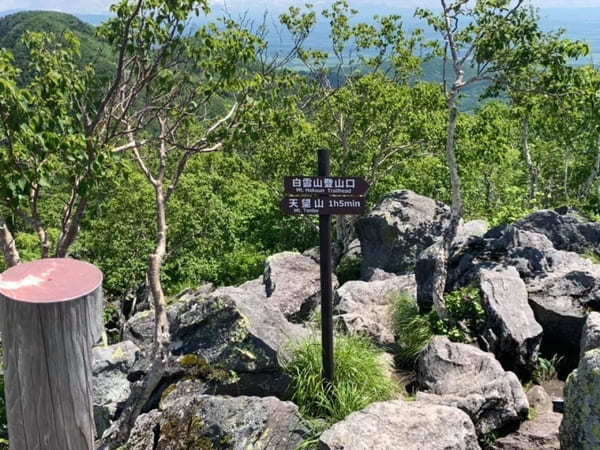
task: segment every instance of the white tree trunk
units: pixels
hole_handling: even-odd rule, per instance
[[[458,90],[453,88],[448,99],[449,118],[448,122],[446,148],[446,157],[450,175],[452,196],[451,215],[450,223],[444,233],[443,238],[443,242],[435,256],[433,279],[433,305],[439,318],[445,318],[447,314],[444,299],[444,292],[446,283],[447,271],[447,263],[449,256],[452,243],[455,239],[462,214],[462,202],[460,188],[460,182],[454,149],[456,124],[457,120],[458,112],[457,108]]]
[[[536,167],[532,160],[531,153],[529,147],[529,120],[527,115],[524,115],[522,121],[522,130],[521,143],[523,156],[525,160],[528,169],[529,177],[529,199],[530,203],[534,201],[536,197],[537,191],[537,178],[538,176]]]

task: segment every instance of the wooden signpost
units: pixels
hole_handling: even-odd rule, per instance
[[[289,176],[284,178],[284,192],[290,196],[284,197],[280,204],[282,211],[287,214],[297,215],[306,214],[319,214],[320,244],[321,313],[322,327],[322,344],[323,376],[325,383],[332,383],[334,375],[333,309],[332,272],[331,219],[331,215],[360,215],[364,213],[365,207],[364,197],[370,185],[363,179],[356,177],[329,177],[329,152],[325,149],[318,149],[318,176]]]

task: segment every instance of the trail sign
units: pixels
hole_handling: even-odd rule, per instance
[[[363,178],[355,177],[339,177],[289,176],[284,178],[284,185],[285,193],[290,194],[303,195],[332,195],[363,196],[367,191],[370,185]]]
[[[321,301],[321,328],[323,375],[323,382],[330,387],[334,377],[333,299],[332,276],[331,215],[360,215],[364,213],[365,207],[364,196],[370,185],[363,179],[356,177],[329,177],[329,170],[330,166],[328,149],[318,149],[318,176],[289,176],[284,178],[284,192],[291,195],[282,199],[280,205],[284,213],[293,215],[310,214],[319,214]]]
[[[365,202],[364,198],[350,197],[286,197],[281,200],[280,206],[284,213],[294,215],[308,214],[331,215],[360,215],[364,213],[365,207]]]

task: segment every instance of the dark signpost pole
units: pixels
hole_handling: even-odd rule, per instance
[[[369,187],[368,183],[360,177],[329,177],[329,151],[325,149],[318,149],[318,176],[290,176],[284,177],[284,191],[286,195],[281,201],[280,206],[283,213],[292,215],[319,214],[320,245],[321,304],[322,338],[323,379],[325,384],[331,384],[334,376],[333,300],[332,283],[331,215],[359,215],[364,213],[365,201],[364,197]]]
[[[322,331],[323,377],[325,382],[329,383],[333,382],[334,370],[333,314],[332,271],[331,225],[331,215],[319,215],[320,241],[321,309]],[[329,153],[327,149],[318,149],[318,175],[324,177],[329,177]]]

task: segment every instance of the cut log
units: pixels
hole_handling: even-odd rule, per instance
[[[102,336],[102,273],[94,265],[70,259],[43,259],[13,267],[0,275],[0,328],[2,332],[4,351],[5,391],[10,447],[16,450],[44,449],[69,450],[92,450],[94,445],[95,429],[93,416],[91,348]]]

